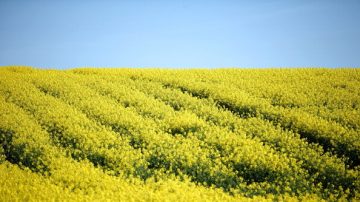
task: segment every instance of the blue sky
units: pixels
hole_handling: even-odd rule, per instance
[[[119,1],[103,0],[74,1],[66,0],[59,1],[31,0],[0,0],[0,65],[23,65],[48,68],[64,68],[89,66],[102,67],[172,67],[176,68],[205,67],[211,68],[216,67],[360,67],[360,1],[338,0],[304,0],[272,1],[268,0],[252,1],[211,0],[201,1],[191,0],[175,1],[153,1],[147,0]]]

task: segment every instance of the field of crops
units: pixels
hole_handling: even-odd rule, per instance
[[[360,69],[225,69],[203,70],[123,69],[80,68],[68,70],[43,70],[27,67],[1,67],[0,75],[0,201],[19,200],[57,200],[162,201],[192,201],[295,200],[360,200]]]

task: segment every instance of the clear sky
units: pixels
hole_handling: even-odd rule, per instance
[[[206,0],[202,1],[192,0],[153,0],[131,0],[125,1],[97,0],[78,1],[64,0],[28,0],[0,0],[0,65],[22,65],[52,68],[63,68],[88,66],[103,67],[172,67],[177,68],[200,67],[345,67],[360,67],[360,0],[338,0],[294,0],[280,1],[262,0],[258,1],[222,0]]]

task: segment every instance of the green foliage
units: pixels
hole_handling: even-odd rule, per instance
[[[83,200],[190,201],[232,201],[253,200],[257,201],[278,200],[282,201],[359,200],[360,113],[360,71],[356,69],[342,69],[246,70],[232,69],[210,70],[77,69],[65,71],[41,70],[25,67],[5,67],[0,69],[0,200]]]

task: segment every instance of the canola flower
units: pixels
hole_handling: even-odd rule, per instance
[[[235,201],[336,201],[359,200],[360,177],[359,172],[360,138],[360,71],[356,69],[288,69],[251,70],[231,69],[203,70],[119,69],[103,69],[81,68],[69,70],[42,70],[26,67],[1,67],[0,75],[0,201],[20,200],[41,201],[53,200],[88,201],[118,200],[123,201]]]

